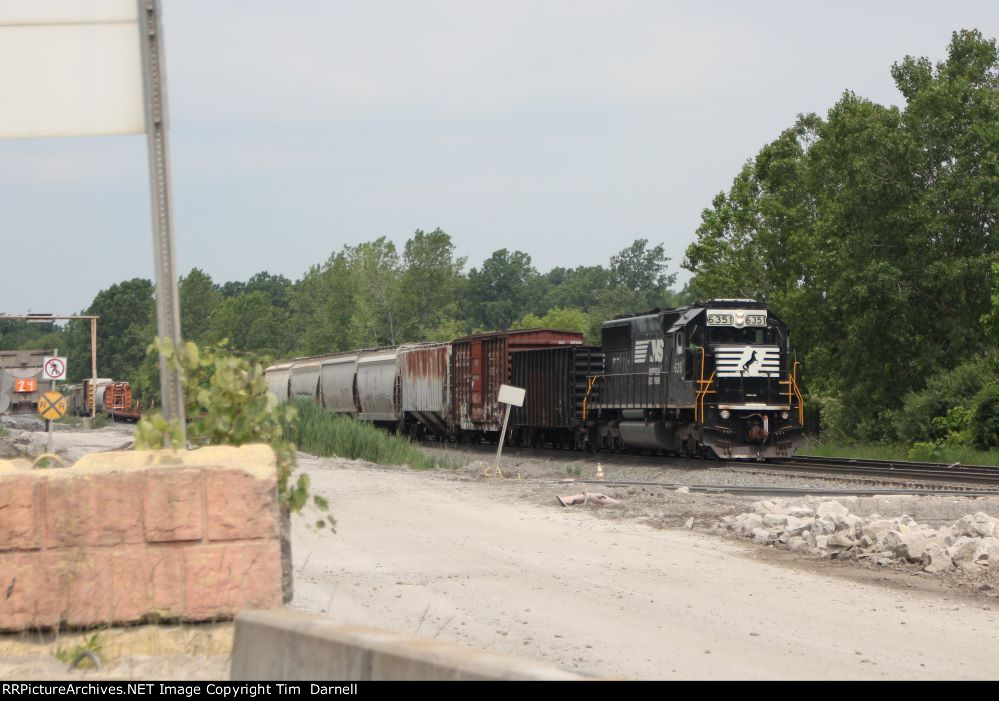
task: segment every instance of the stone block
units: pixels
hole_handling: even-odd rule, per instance
[[[47,548],[82,546],[104,546],[144,542],[142,519],[142,496],[144,489],[145,474],[141,472],[75,474],[71,467],[46,480],[45,535]]]
[[[42,499],[44,484],[37,476],[30,474],[8,474],[0,477],[0,551],[39,549],[42,545]]]
[[[145,541],[150,542],[189,541],[202,539],[204,532],[202,515],[205,507],[203,484],[203,470],[196,468],[150,469],[145,482],[144,511]]]
[[[243,608],[274,608],[282,605],[281,553],[279,541],[273,541],[258,543],[248,542],[193,545],[184,548],[184,563],[186,590],[185,618],[189,620],[210,620],[230,617]]]
[[[115,622],[137,621],[145,618],[156,619],[179,619],[184,613],[184,561],[182,548],[135,545],[116,549],[111,558],[112,584],[112,617]],[[192,587],[201,586],[196,582],[191,582]]]
[[[207,538],[212,541],[275,538],[279,536],[279,511],[276,488],[276,475],[262,478],[245,471],[230,469],[206,469],[205,477],[207,508]]]

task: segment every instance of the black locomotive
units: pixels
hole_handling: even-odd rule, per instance
[[[762,458],[792,455],[801,439],[803,422],[803,400],[798,386],[797,369],[786,325],[761,303],[746,299],[716,299],[680,308],[619,317],[605,323],[601,332],[605,371],[594,378],[584,417],[588,444],[603,448],[635,448],[691,455],[704,454],[728,458]]]

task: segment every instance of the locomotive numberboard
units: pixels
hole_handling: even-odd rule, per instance
[[[767,314],[766,310],[713,310],[709,309],[707,312],[707,326],[732,326],[737,328],[752,327],[767,327]]]

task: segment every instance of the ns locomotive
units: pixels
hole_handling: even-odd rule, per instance
[[[501,426],[497,394],[502,383],[527,388],[525,406],[513,410],[504,440],[516,446],[550,446],[588,450],[643,451],[725,458],[767,458],[792,455],[802,438],[804,404],[798,382],[798,370],[786,325],[761,303],[744,299],[715,299],[685,307],[621,316],[603,323],[601,347],[585,346],[581,334],[543,329],[466,336],[448,343],[417,344],[331,354],[278,363],[265,370],[270,388],[281,400],[308,398],[333,411],[371,421],[410,435],[465,442],[499,441]]]

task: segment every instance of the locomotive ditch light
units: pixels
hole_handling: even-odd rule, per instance
[[[728,420],[731,416],[731,414],[729,410],[724,410],[724,409],[720,411],[720,415],[723,420]]]
[[[789,412],[785,411],[782,411],[780,415],[782,419],[787,420],[789,417]]]

